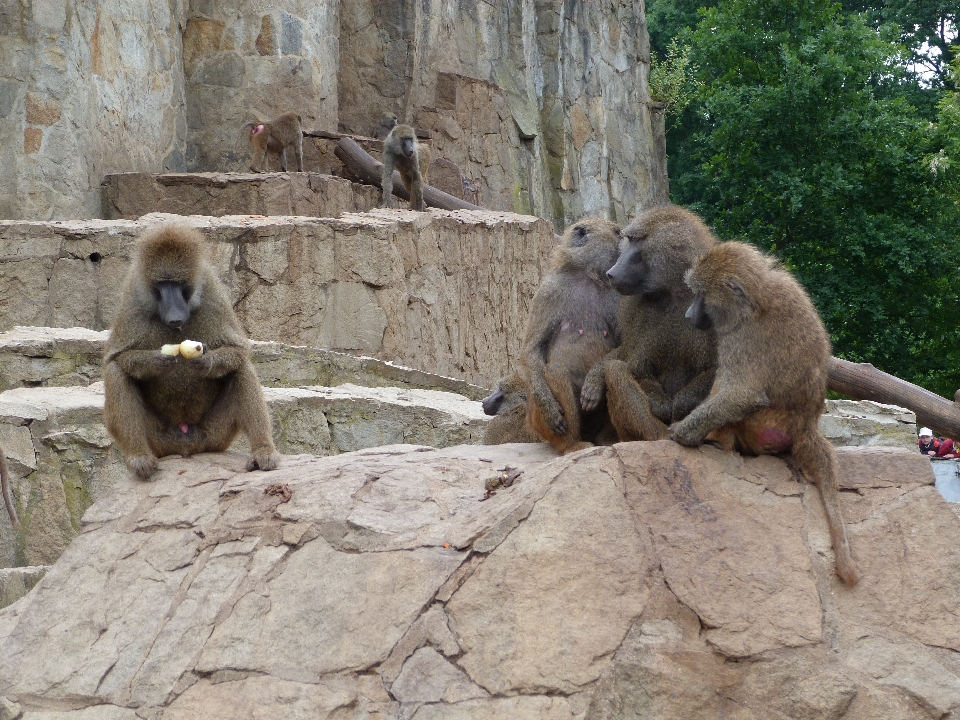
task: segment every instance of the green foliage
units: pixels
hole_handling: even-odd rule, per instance
[[[777,254],[808,288],[831,334],[837,356],[868,363],[950,397],[960,385],[960,335],[956,316],[960,284],[955,265],[960,255],[960,214],[947,192],[947,184],[931,170],[930,158],[939,152],[940,133],[898,89],[906,82],[907,57],[891,32],[879,32],[858,15],[844,15],[839,6],[825,0],[725,0],[706,10],[692,35],[692,63],[698,65],[703,86],[679,136],[682,174],[671,182],[675,202],[692,207],[712,222],[721,237],[741,237]]]
[[[690,63],[691,47],[681,46],[675,39],[670,42],[662,60],[655,51],[651,51],[651,63],[649,81],[649,90],[651,99],[663,103],[665,115],[675,115],[683,111],[691,102],[702,86],[702,82],[693,77],[697,72],[696,66]]]

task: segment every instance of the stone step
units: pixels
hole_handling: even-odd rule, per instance
[[[394,387],[451,392],[478,401],[489,394],[489,390],[464,381],[432,374],[367,357],[359,357],[318,348],[286,345],[274,342],[252,341],[252,359],[262,384],[269,387],[334,386],[347,383],[368,387]],[[17,326],[11,331],[0,333],[0,391],[21,387],[48,387],[85,386],[100,379],[102,356],[110,331],[96,331],[83,328],[57,328]]]
[[[17,388],[0,393],[0,444],[5,449],[11,473],[13,490],[23,529],[15,534],[4,511],[0,511],[0,567],[47,564],[55,560],[77,532],[83,512],[114,483],[126,477],[126,469],[102,422],[103,388],[100,382],[84,387]],[[387,387],[367,388],[347,384],[334,387],[264,388],[278,449],[285,454],[331,455],[366,448],[402,443],[438,447],[479,443],[488,419],[477,402],[453,393],[411,388]],[[245,450],[245,440],[238,439],[233,449]]]
[[[343,178],[313,172],[295,173],[169,173],[157,174],[132,172],[106,175],[102,183],[104,217],[108,219],[135,219],[154,212],[213,216],[240,215],[337,217],[345,213],[365,212],[377,208],[381,200],[380,188],[352,182]]]
[[[421,213],[402,210],[380,210],[338,218],[146,215],[138,220],[0,221],[0,332],[17,326],[80,327],[102,331],[110,326],[136,239],[143,229],[161,222],[180,221],[195,227],[207,238],[212,261],[231,292],[238,318],[251,338],[368,356],[491,387],[519,358],[527,310],[556,244],[552,225],[541,218],[485,211],[431,211]]]

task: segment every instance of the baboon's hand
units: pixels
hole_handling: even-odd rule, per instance
[[[268,471],[276,469],[278,467],[281,456],[276,450],[271,447],[261,447],[253,450],[251,457],[247,464],[246,469],[249,471],[258,470]]]
[[[144,455],[132,455],[127,459],[126,464],[129,470],[140,480],[147,480],[158,470],[158,463],[157,458],[151,455],[142,454]]]
[[[178,364],[178,356],[173,356],[164,354],[158,350],[152,357],[151,359],[153,367],[156,373],[161,375],[166,374],[175,369]]]
[[[568,430],[568,425],[564,415],[564,410],[552,393],[548,392],[545,395],[537,394],[534,399],[540,411],[543,420],[552,433],[559,435],[565,435]]]
[[[590,412],[596,409],[599,405],[603,397],[605,388],[604,375],[599,372],[590,371],[587,375],[581,388],[580,401],[581,407],[584,412]]]
[[[670,438],[682,445],[689,446],[698,446],[702,444],[706,433],[701,432],[686,421],[681,421],[670,426],[671,433]]]

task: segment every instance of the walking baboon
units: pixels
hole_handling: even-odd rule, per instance
[[[713,334],[692,327],[683,317],[693,295],[682,279],[684,274],[704,252],[716,243],[716,238],[698,216],[674,205],[646,210],[622,231],[625,242],[618,260],[607,272],[611,285],[624,296],[618,315],[623,339],[621,345],[593,368],[585,380],[581,395],[581,405],[586,411],[596,408],[605,394],[611,420],[621,441],[662,439],[669,434],[668,425],[683,417],[708,395],[716,369],[716,348]]]
[[[481,400],[484,413],[495,417],[487,423],[482,442],[487,445],[493,445],[518,442],[525,443],[540,442],[540,438],[526,426],[527,400],[524,379],[520,373],[515,372],[499,380],[493,393]]]
[[[423,212],[426,208],[423,195],[423,187],[426,183],[430,159],[429,149],[418,142],[414,128],[408,125],[397,125],[389,133],[384,143],[382,176],[381,180],[382,192],[382,204],[386,209],[395,207],[393,192],[394,181],[393,176],[394,169],[398,170],[404,186],[410,195],[410,209]]]
[[[253,172],[263,172],[267,153],[278,154],[282,171],[287,173],[287,150],[292,149],[295,155],[298,173],[303,171],[303,145],[302,118],[294,112],[287,112],[268,122],[261,123],[247,122],[240,129],[249,128],[249,139],[254,152],[249,169]]]
[[[105,393],[104,418],[106,426],[126,456],[126,464],[136,477],[147,480],[157,468],[157,457],[172,454],[188,455],[226,450],[240,431],[246,435],[253,453],[247,469],[269,470],[277,467],[279,456],[272,441],[270,418],[257,376],[249,359],[250,345],[235,315],[226,289],[219,281],[212,266],[204,259],[201,234],[185,225],[168,224],[146,231],[138,242],[136,257],[126,279],[106,349],[103,372]],[[186,339],[202,342],[204,352],[194,359],[161,352],[162,346],[180,343]]]
[[[2,448],[0,448],[0,491],[2,491],[3,498],[12,526],[14,530],[20,530],[21,526],[16,511],[11,492],[9,471],[6,462],[6,457]]]
[[[598,219],[585,219],[568,228],[553,254],[551,268],[533,298],[526,328],[523,354],[521,361],[527,384],[527,423],[532,430],[562,453],[588,447],[587,437],[596,435],[607,421],[606,411],[597,406],[589,413],[583,412],[578,399],[583,381],[590,368],[620,342],[617,314],[620,298],[604,272],[616,261],[619,250],[619,226],[612,222]]]
[[[392,129],[398,125],[398,120],[396,114],[385,114],[372,131],[372,137],[379,139],[383,139],[387,137]]]
[[[820,489],[835,553],[835,572],[848,586],[856,584],[858,573],[850,551],[840,508],[836,451],[817,429],[826,396],[828,367],[831,350],[828,335],[807,293],[791,274],[771,258],[749,244],[726,241],[705,252],[686,279],[695,296],[686,317],[698,327],[715,329],[718,345],[718,370],[709,398],[671,428],[675,440],[685,445],[700,445],[705,439],[753,455],[789,453],[794,463]]]

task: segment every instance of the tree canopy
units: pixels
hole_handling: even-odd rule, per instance
[[[905,31],[888,17],[855,11],[825,0],[722,0],[714,5],[699,4],[695,28],[672,31],[688,49],[696,90],[687,111],[673,121],[668,135],[672,200],[699,212],[724,239],[745,239],[778,256],[806,286],[832,336],[835,354],[848,360],[870,362],[888,372],[950,397],[960,385],[960,325],[958,316],[960,241],[960,109],[945,69],[942,83],[925,82],[912,66],[915,49],[904,45]],[[673,0],[684,11],[663,17],[689,18],[692,5]]]

